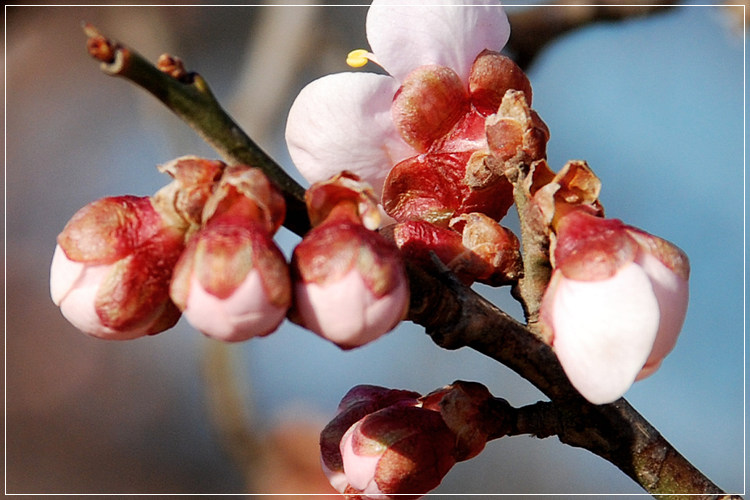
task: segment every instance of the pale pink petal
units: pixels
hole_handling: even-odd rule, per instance
[[[651,280],[653,291],[658,302],[661,314],[659,327],[655,342],[644,368],[638,376],[639,380],[648,376],[657,370],[664,357],[674,348],[686,315],[688,305],[689,291],[688,281],[674,272],[662,263],[655,257],[646,253],[641,253],[635,262],[640,264]]]
[[[653,345],[659,325],[659,307],[648,276],[638,264],[629,264],[611,278],[597,281],[576,281],[564,278],[559,281],[553,297],[551,314],[554,332],[553,346],[562,365],[573,386],[588,400],[595,404],[609,403],[623,395],[632,384],[646,361]]]
[[[398,84],[388,76],[362,72],[358,73],[341,73],[326,76],[314,81],[301,90],[290,110],[286,128],[286,140],[292,161],[305,179],[312,183],[325,180],[344,170],[350,170],[373,187],[379,200],[384,180],[391,167],[403,159],[414,154],[413,150],[401,139],[392,122],[390,108]]]
[[[115,333],[112,329],[103,326],[95,308],[96,295],[100,285],[112,268],[111,264],[93,266],[68,259],[61,247],[57,246],[53,257],[50,274],[50,284],[52,299],[60,308],[62,314],[71,324],[81,331],[93,336],[102,337]]]
[[[305,323],[305,327],[340,346],[347,348],[358,347],[374,340],[395,327],[403,318],[408,301],[408,288],[404,282],[391,292],[379,299],[375,297],[363,280],[358,270],[354,267],[339,281],[322,285],[314,283],[296,283],[295,288],[295,298],[298,311]]]
[[[468,84],[468,78],[473,61],[483,49],[501,51],[510,36],[510,26],[506,15],[499,2],[488,0],[466,2],[458,1],[432,1],[374,0],[368,12],[366,26],[368,41],[378,63],[401,83],[414,68],[428,64],[436,64],[449,67],[457,73],[463,82]],[[464,6],[465,2],[473,5]]]
[[[211,337],[230,342],[243,341],[255,336],[264,336],[274,331],[285,318],[287,309],[271,304],[262,286],[260,276],[257,270],[252,270],[236,290],[227,299],[221,299],[205,291],[195,274],[191,279],[190,289],[184,314],[192,326]]]
[[[360,455],[355,453],[353,443],[353,436],[363,421],[361,420],[351,426],[344,435],[341,441],[340,448],[345,475],[350,485],[368,495],[368,497],[374,499],[381,498],[382,493],[379,489],[375,481],[375,476],[378,463],[386,449],[384,445],[380,453],[373,455]],[[387,496],[382,496],[382,498],[387,498]]]
[[[111,265],[101,265],[99,266],[86,266],[74,286],[65,296],[59,305],[62,314],[71,324],[81,331],[90,335],[102,338],[113,336],[120,337],[114,330],[103,325],[95,309],[96,296],[101,284],[111,269]],[[128,338],[134,338],[142,335],[138,330],[126,336]]]
[[[55,305],[59,306],[64,298],[73,287],[83,273],[86,267],[85,263],[70,260],[65,254],[61,247],[57,245],[54,252],[52,262],[50,268],[50,294]]]

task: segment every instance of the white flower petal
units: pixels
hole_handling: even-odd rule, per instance
[[[286,128],[286,139],[291,158],[302,175],[311,183],[325,180],[344,170],[349,170],[371,185],[379,199],[385,177],[394,164],[415,153],[400,137],[393,124],[390,111],[391,103],[398,86],[389,76],[364,73],[342,73],[329,75],[314,81],[305,87],[296,98],[290,110]]]
[[[576,281],[563,278],[559,282],[552,301],[552,312],[554,335],[553,346],[564,369],[573,386],[588,400],[596,405],[612,402],[624,394],[633,382],[646,361],[655,340],[660,318],[659,307],[648,276],[638,264],[629,264],[608,280],[592,281]]]
[[[381,452],[375,455],[360,455],[355,452],[353,446],[353,436],[358,430],[362,423],[361,419],[349,428],[342,437],[340,448],[344,472],[349,483],[352,487],[364,493],[373,500],[384,498],[389,498],[382,494],[377,485],[375,478],[378,463],[386,449],[384,446]]]
[[[506,15],[499,2],[488,0],[472,1],[470,6],[465,6],[463,1],[432,1],[374,0],[368,12],[366,26],[368,40],[378,62],[400,82],[415,68],[428,64],[436,64],[446,66],[456,71],[463,82],[468,83],[468,78],[473,61],[483,49],[501,51],[510,36],[510,26]]]

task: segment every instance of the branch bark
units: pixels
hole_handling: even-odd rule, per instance
[[[727,498],[722,491],[683,457],[634,409],[623,398],[611,404],[598,406],[588,403],[569,383],[553,351],[537,337],[529,327],[515,320],[446,272],[429,272],[410,264],[408,268],[411,285],[411,301],[408,319],[424,327],[435,343],[447,350],[467,346],[506,365],[528,380],[552,400],[519,410],[515,432],[544,436],[555,435],[566,444],[587,449],[614,464],[651,494],[676,498],[689,494],[712,498]],[[104,37],[95,28],[86,25],[90,54],[101,62],[101,68],[106,74],[123,77],[150,92],[192,127],[230,163],[244,163],[262,168],[284,193],[289,207],[285,227],[302,236],[310,226],[303,200],[304,190],[252,141],[245,135],[220,106],[201,77],[192,73],[186,78],[175,78],[151,65],[135,52]]]
[[[530,330],[447,273],[434,275],[412,265],[409,269],[412,298],[409,319],[425,327],[426,331],[437,344],[447,349],[469,347],[509,367],[528,380],[550,398],[552,402],[539,404],[547,413],[544,418],[526,419],[523,432],[545,437],[556,434],[562,443],[587,449],[614,464],[651,494],[676,498],[686,495],[703,495],[707,498],[730,498],[686,459],[644,418],[624,399],[605,405],[594,405],[585,400],[570,384],[553,351]],[[528,424],[534,421],[546,424],[533,427]]]

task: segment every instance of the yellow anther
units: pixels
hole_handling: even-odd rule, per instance
[[[347,55],[346,62],[350,67],[357,68],[362,67],[368,63],[372,56],[373,55],[364,49],[357,49],[352,51]]]

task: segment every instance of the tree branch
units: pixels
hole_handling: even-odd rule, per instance
[[[426,331],[437,344],[449,350],[467,346],[504,364],[528,380],[552,400],[548,403],[540,403],[538,408],[551,413],[531,419],[528,414],[518,433],[529,433],[542,437],[556,435],[564,443],[589,450],[614,464],[651,494],[677,497],[689,494],[716,498],[725,494],[687,460],[645,419],[622,398],[612,404],[594,405],[585,400],[570,384],[552,349],[536,337],[533,332],[447,273],[436,276],[411,265],[409,269],[412,298],[409,319],[425,327]]]
[[[285,195],[288,216],[286,226],[294,232],[301,235],[310,230],[304,199],[304,189],[252,140],[245,133],[221,107],[204,79],[199,74],[184,72],[178,59],[167,56],[171,64],[163,70],[158,69],[133,50],[101,35],[97,29],[87,23],[83,27],[88,38],[87,47],[90,55],[101,62],[100,69],[109,75],[122,77],[146,90],[158,99],[168,108],[189,125],[230,164],[243,164],[261,168]]]
[[[723,495],[722,491],[684,458],[639,414],[623,398],[611,404],[598,406],[589,403],[571,386],[551,348],[538,339],[528,327],[520,323],[456,280],[450,273],[429,272],[410,264],[408,268],[411,286],[410,320],[425,327],[426,331],[437,344],[449,350],[468,346],[506,365],[531,382],[552,400],[519,410],[515,431],[540,436],[556,435],[566,444],[587,449],[613,463],[651,494],[677,497],[688,494],[701,494],[713,499]],[[252,141],[245,135],[220,106],[200,75],[160,71],[134,52],[105,38],[90,26],[86,26],[89,51],[100,62],[104,73],[123,77],[149,91],[192,127],[228,161],[262,168],[284,193],[289,206],[285,227],[302,236],[310,227],[303,201],[304,190]]]

